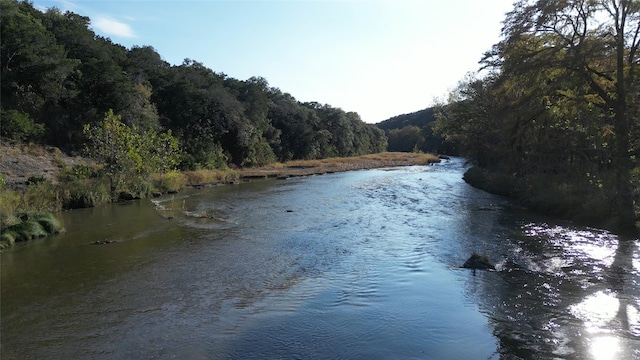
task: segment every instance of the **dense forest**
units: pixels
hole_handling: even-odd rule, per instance
[[[638,203],[638,160],[640,108],[640,53],[640,1],[620,0],[523,0],[516,3],[503,22],[502,40],[486,53],[481,62],[484,72],[482,77],[470,76],[459,84],[446,103],[436,109],[437,120],[435,130],[446,138],[461,143],[463,153],[477,166],[466,174],[466,179],[477,186],[517,198],[527,205],[545,212],[618,229],[633,229],[636,218],[634,203]]]
[[[272,87],[261,77],[239,80],[208,68],[198,61],[187,59],[180,65],[171,66],[150,46],[136,46],[128,49],[96,34],[90,30],[90,18],[70,12],[63,13],[54,7],[42,13],[27,1],[0,0],[1,32],[0,60],[1,64],[1,137],[56,146],[68,152],[77,152],[105,145],[100,137],[115,131],[126,144],[148,145],[163,157],[178,155],[177,160],[162,164],[157,169],[174,165],[182,169],[256,166],[276,161],[358,155],[378,152],[386,150],[386,138],[383,131],[373,125],[364,123],[357,113],[314,102],[301,103],[289,94]]]
[[[434,132],[435,118],[435,108],[431,107],[426,109],[415,112],[392,117],[377,124],[378,127],[385,131],[388,141],[388,151],[397,152],[421,152],[437,154],[460,155],[455,141],[446,141],[441,134]]]

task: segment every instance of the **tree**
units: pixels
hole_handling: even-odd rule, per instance
[[[436,129],[450,139],[458,140],[463,145],[465,154],[484,170],[491,172],[493,181],[532,206],[551,213],[593,221],[612,220],[605,225],[619,230],[633,228],[635,221],[631,175],[638,138],[630,131],[638,122],[640,84],[636,69],[639,63],[638,48],[640,41],[640,1],[618,0],[521,0],[507,16],[503,30],[504,39],[487,52],[481,63],[488,73],[483,79],[468,78],[452,93],[448,104],[439,107]]]
[[[435,131],[444,135],[445,140],[459,144],[464,149],[462,154],[474,160],[477,165],[483,167],[489,167],[496,166],[503,155],[505,145],[502,143],[505,138],[502,127],[495,112],[499,106],[492,91],[490,79],[478,79],[469,74],[451,93],[446,107],[441,105],[436,107],[436,118]]]
[[[6,137],[16,140],[26,141],[26,142],[39,140],[43,135],[45,131],[44,125],[35,123],[29,116],[28,114],[22,113],[16,110],[11,110],[5,111],[0,108],[0,119],[2,119],[2,123],[0,127],[0,135]]]
[[[583,82],[584,86],[574,86],[575,92],[565,92],[563,97],[581,100],[599,107],[603,116],[596,119],[603,120],[602,135],[611,137],[611,161],[615,175],[613,192],[615,198],[613,214],[621,227],[632,227],[635,222],[630,174],[633,167],[630,130],[632,122],[638,120],[637,104],[640,87],[637,71],[640,60],[640,2],[635,0],[573,0],[529,1],[523,0],[508,14],[503,31],[506,39],[497,45],[485,62],[508,73],[536,72],[546,69],[561,69],[567,75]],[[515,48],[521,49],[511,60],[508,52]]]
[[[90,142],[87,151],[89,155],[104,165],[103,172],[108,178],[110,182],[110,189],[113,195],[125,183],[125,179],[140,179],[148,174],[156,172],[166,172],[174,169],[179,162],[180,153],[177,142],[172,136],[171,132],[163,133],[157,133],[152,129],[141,134],[136,132],[136,128],[128,126],[121,121],[121,117],[109,110],[101,123],[92,125],[86,124],[83,131]]]
[[[1,86],[2,109],[6,111],[15,110],[28,117],[37,127],[47,123],[49,132],[53,130],[50,120],[59,108],[60,103],[73,96],[71,80],[79,61],[67,59],[64,47],[57,44],[55,38],[43,24],[39,17],[40,13],[30,3],[7,0],[0,0],[0,52]],[[14,116],[14,120],[19,119]]]
[[[416,126],[406,126],[401,129],[393,129],[388,132],[388,150],[391,151],[410,152],[419,149],[421,149],[424,144],[425,139],[420,128]]]

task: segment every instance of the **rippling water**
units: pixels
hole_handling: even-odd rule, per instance
[[[187,191],[172,197],[65,213],[66,234],[21,245],[2,253],[1,354],[3,359],[119,358],[256,359],[640,359],[640,261],[637,242],[597,229],[580,227],[531,214],[502,199],[471,188],[462,181],[463,162],[456,160],[434,166],[361,171],[278,181],[265,181]],[[497,265],[497,272],[473,272],[459,267],[472,252],[487,253]],[[89,243],[106,239],[118,242],[98,246]]]

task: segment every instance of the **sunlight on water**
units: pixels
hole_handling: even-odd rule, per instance
[[[571,307],[570,310],[573,315],[584,321],[587,327],[591,329],[606,326],[607,323],[615,318],[619,308],[620,302],[614,293],[602,291],[600,291],[588,297],[582,302]]]
[[[614,236],[606,231],[593,229],[587,230],[577,230],[571,229],[561,226],[556,226],[550,227],[546,224],[540,224],[530,223],[523,228],[526,235],[532,237],[539,236],[546,238],[556,246],[565,248],[566,253],[575,257],[589,259],[600,262],[604,265],[609,266],[613,263],[616,248],[618,243]]]
[[[364,171],[296,179],[255,181],[229,186],[186,190],[178,195],[63,214],[68,231],[51,239],[21,244],[2,253],[2,359],[140,358],[175,359],[363,358],[432,359],[640,359],[640,252],[638,240],[625,239],[607,231],[580,226],[527,212],[462,182],[462,160],[433,166]],[[496,271],[469,271],[459,268],[472,251],[485,251],[496,264]],[[91,241],[106,238],[119,240],[108,246],[92,246]]]
[[[613,335],[610,329],[620,327],[624,330],[627,330],[632,336],[638,336],[638,330],[640,326],[638,311],[634,306],[619,298],[617,294],[610,291],[600,291],[588,297],[580,303],[570,307],[570,313],[583,321],[585,325],[586,334],[589,338],[589,351],[594,360],[599,360],[618,359],[621,351],[621,347],[620,338]]]
[[[591,342],[590,347],[590,352],[594,360],[604,360],[617,359],[619,352],[619,341],[617,337],[611,336],[598,336]]]

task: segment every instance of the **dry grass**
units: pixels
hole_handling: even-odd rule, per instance
[[[237,181],[239,178],[239,173],[234,170],[215,170],[199,169],[201,170],[187,171],[183,172],[182,174],[185,179],[185,183],[192,186],[197,185],[202,185],[216,183],[227,183]]]
[[[440,161],[436,155],[429,154],[390,152],[372,154],[353,157],[330,158],[317,160],[297,160],[284,163],[277,163],[258,168],[252,168],[244,169],[240,171],[242,177],[274,177],[301,176],[315,174],[377,168],[387,167],[417,165],[424,165]]]

